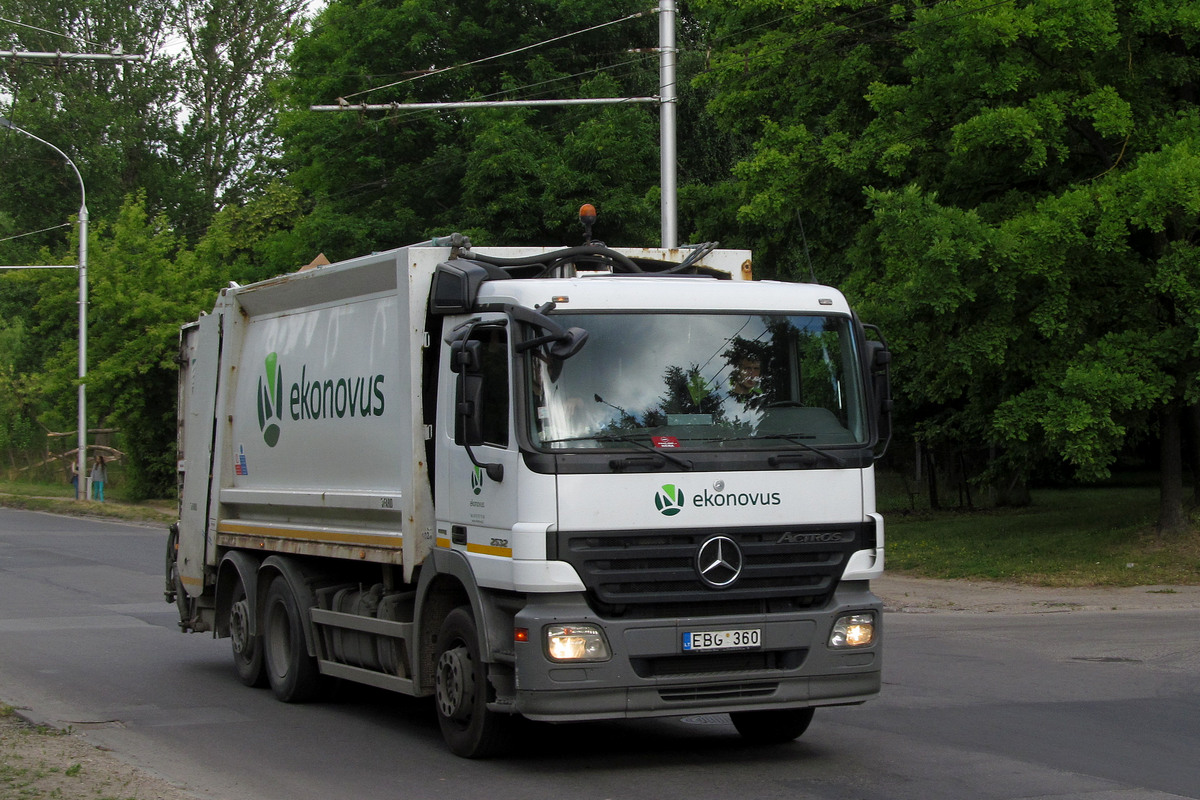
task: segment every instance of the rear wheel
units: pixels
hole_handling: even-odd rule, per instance
[[[511,716],[488,710],[489,690],[487,667],[480,658],[481,647],[475,622],[466,606],[452,611],[442,623],[438,640],[438,655],[435,674],[435,688],[438,722],[448,746],[457,755],[469,758],[484,758],[500,751]]]
[[[165,599],[169,602],[175,602],[180,618],[180,626],[184,631],[191,630],[192,620],[192,603],[183,586],[178,566],[179,535],[178,524],[170,526],[168,540],[165,564]]]
[[[318,689],[320,676],[316,660],[307,651],[300,609],[285,578],[277,575],[269,585],[264,601],[262,635],[263,652],[268,682],[277,698],[288,703],[304,702],[312,698]]]
[[[263,657],[263,640],[261,635],[252,635],[253,624],[251,606],[241,579],[239,577],[232,593],[229,623],[229,627],[233,658],[239,678],[244,685],[252,687],[266,686],[267,680]]]
[[[807,729],[814,715],[814,707],[807,708],[735,712],[729,714],[736,729],[746,740],[758,744],[777,744],[789,742],[801,736]]]

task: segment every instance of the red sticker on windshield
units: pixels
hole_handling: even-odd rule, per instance
[[[680,447],[680,442],[675,436],[653,436],[651,438],[653,443],[656,448],[676,448]]]

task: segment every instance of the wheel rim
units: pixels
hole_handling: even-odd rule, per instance
[[[473,663],[468,650],[465,646],[459,645],[443,653],[438,660],[436,679],[436,694],[439,711],[444,718],[462,722],[470,717],[472,700],[474,696],[474,682]]]
[[[233,604],[231,609],[229,621],[233,652],[243,657],[251,652],[251,642],[249,632],[249,602],[244,596]]]

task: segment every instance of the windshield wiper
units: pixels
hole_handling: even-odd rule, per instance
[[[656,448],[640,440],[640,435],[627,435],[599,434],[597,435],[587,435],[542,441],[542,445],[587,441],[610,442],[619,442],[628,444],[676,464],[686,470],[691,470],[695,467],[691,461],[666,451],[662,448]],[[640,460],[631,458],[619,459],[615,458],[610,461],[610,466],[615,470],[630,466]]]
[[[640,441],[638,437],[631,435],[618,436],[610,434],[592,437],[598,441],[617,442],[627,443],[654,455],[670,461],[687,470],[692,470],[694,465],[691,461],[670,453],[663,448],[657,448]],[[637,459],[610,459],[610,466],[615,470],[623,468],[636,463]]]
[[[796,445],[808,451],[823,457],[833,462],[836,466],[841,467],[845,466],[845,460],[832,453],[804,442],[799,434],[766,434],[747,437],[756,440],[767,440],[774,439],[783,440]],[[768,463],[772,466],[777,466],[784,461],[795,459],[786,455],[775,455],[768,458]]]

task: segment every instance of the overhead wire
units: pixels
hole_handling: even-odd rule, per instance
[[[345,99],[411,82],[431,75],[464,69],[507,56],[516,54],[579,35],[646,16],[649,12],[643,11],[554,37],[520,48],[434,71],[384,85],[341,96]],[[552,89],[544,88],[534,93],[529,90],[577,79],[626,67],[632,73],[632,66],[646,61],[644,56],[572,74],[494,92],[477,98],[483,100],[506,96],[518,99],[535,99],[550,93]],[[389,111],[386,116],[368,119],[365,124],[375,127],[436,115],[442,112],[426,109],[414,109],[405,111],[399,103],[394,111]],[[326,197],[343,197],[362,190],[380,186],[380,182],[374,181],[369,185],[347,187],[342,191]],[[354,145],[350,139],[354,132],[348,130],[338,138],[344,138],[348,144],[338,152],[346,152]],[[318,30],[326,26],[318,16],[313,30]]]
[[[5,242],[21,238],[51,231],[67,227],[73,227],[73,223],[68,222],[48,227],[38,230],[12,235],[6,237],[0,238],[0,242]]]
[[[644,16],[648,12],[637,12],[622,18],[602,23],[576,31],[561,35],[502,53],[484,57],[467,63],[433,70],[410,78],[343,96],[346,99],[412,82],[435,75],[469,67],[528,51],[560,41]]]
[[[825,30],[789,43],[788,46],[758,53],[743,59],[741,63],[750,63],[799,46],[814,45],[842,38],[853,32],[891,18],[896,6],[880,4],[841,15],[829,22],[843,27],[838,30]],[[528,91],[537,88],[644,63],[648,58],[632,59],[570,75],[515,87],[485,95],[480,100],[504,96],[516,99],[532,99],[547,94],[549,90],[534,92]],[[435,116],[444,112],[426,109],[403,110],[403,104],[397,104],[396,109],[385,116],[367,120],[366,124],[373,127]],[[957,13],[920,23],[909,23],[909,28],[930,26],[1014,2],[1016,0],[996,0]],[[721,41],[807,13],[797,12],[724,34],[714,41]],[[542,43],[442,69],[436,72],[464,69],[538,46]],[[360,191],[380,188],[387,183],[374,182],[369,186],[348,187],[343,191],[326,197],[343,197]],[[427,73],[413,78],[347,95],[343,99],[414,81],[433,73]],[[909,14],[947,4],[950,0],[937,0],[933,2],[915,5],[905,10]],[[576,34],[635,18],[643,14],[636,14],[576,32]],[[702,69],[689,76],[687,80],[720,69],[714,66]],[[849,23],[872,12],[884,12],[854,24]],[[634,74],[634,68],[626,69],[625,75]],[[352,132],[348,130],[344,136],[350,137]],[[348,143],[346,150],[354,145]],[[552,41],[566,37],[555,37]]]
[[[6,23],[33,30],[38,32],[60,37],[84,44],[90,47],[102,47],[105,45],[90,41],[85,38],[61,32],[38,27],[0,16],[0,22]]]
[[[740,63],[746,64],[808,44],[813,45],[843,37],[855,31],[891,18],[895,6],[880,4],[845,14],[828,22],[845,27],[839,30],[825,30],[789,43],[785,46],[742,57]],[[501,53],[423,73],[412,77],[344,95],[346,99],[414,82],[434,75],[463,70],[525,52],[560,41],[614,25],[640,18],[652,12],[636,12],[629,15]],[[489,99],[505,96],[521,99],[532,99],[549,94],[551,86],[601,73],[623,70],[624,77],[634,74],[648,58],[641,57],[491,93],[479,99]],[[419,108],[404,113],[402,104],[397,104],[397,110],[384,117],[368,120],[367,124],[374,126],[404,122],[441,113],[433,110]],[[909,29],[933,25],[1015,2],[1015,0],[996,0],[957,13],[920,23],[909,23]],[[714,38],[712,42],[720,42],[809,13],[802,11],[743,27]],[[40,28],[0,17],[0,21],[91,44],[82,38]],[[369,186],[348,187],[343,191],[326,197],[340,197],[379,186],[381,182],[374,182]],[[939,0],[905,9],[909,13],[947,4],[948,0]],[[688,79],[716,71],[725,67],[710,66],[690,75]],[[885,13],[852,25],[846,23],[873,12]],[[324,27],[318,17],[313,32]],[[352,132],[347,131],[345,135],[348,139]],[[676,52],[688,52],[682,48]]]
[[[842,37],[851,32],[891,18],[895,6],[879,4],[845,14],[831,23],[847,27],[841,30],[822,31],[780,47],[743,57],[739,63],[745,64],[807,44],[816,44]],[[463,69],[518,53],[576,35],[643,16],[647,12],[638,12],[631,15],[510,51],[485,57],[477,60],[435,70],[405,79],[342,96],[343,101],[363,94],[413,82],[432,75]],[[573,77],[601,72],[636,62],[628,61],[619,64],[534,84],[515,87],[484,96],[490,98],[506,95],[518,99],[528,99],[538,95],[521,95],[525,90],[547,83],[569,80]],[[991,2],[934,20],[921,23],[909,23],[909,29],[937,24],[1011,3],[1016,0],[996,0]],[[807,12],[796,12],[742,28],[716,38],[714,41],[721,41],[802,15]],[[910,13],[946,4],[950,0],[939,0],[906,9]],[[881,11],[883,14],[854,25],[846,23],[868,13]],[[716,71],[719,67],[708,67],[697,72],[693,77]],[[428,110],[413,110],[412,116],[440,113]],[[688,52],[681,49],[677,52]]]
[[[504,96],[512,97],[512,93],[534,88],[543,87],[604,72],[613,67],[621,67],[638,63],[645,60],[644,56],[638,59],[632,59],[605,67],[598,67],[580,72],[527,85],[509,90],[503,90],[484,95],[478,99],[484,100]],[[398,105],[394,111],[389,111],[387,115],[366,120],[366,124],[375,127],[406,122],[438,115],[443,112],[427,109],[404,109],[403,105]],[[326,194],[326,198],[334,199],[347,197],[373,189],[381,189],[386,185],[387,181],[374,181],[369,184],[361,184],[349,187],[337,192]],[[347,152],[355,145],[351,138],[354,132],[349,130],[338,136],[347,141],[347,146],[337,152]],[[551,93],[551,88],[543,88],[541,92],[523,94],[518,99],[534,99]]]

